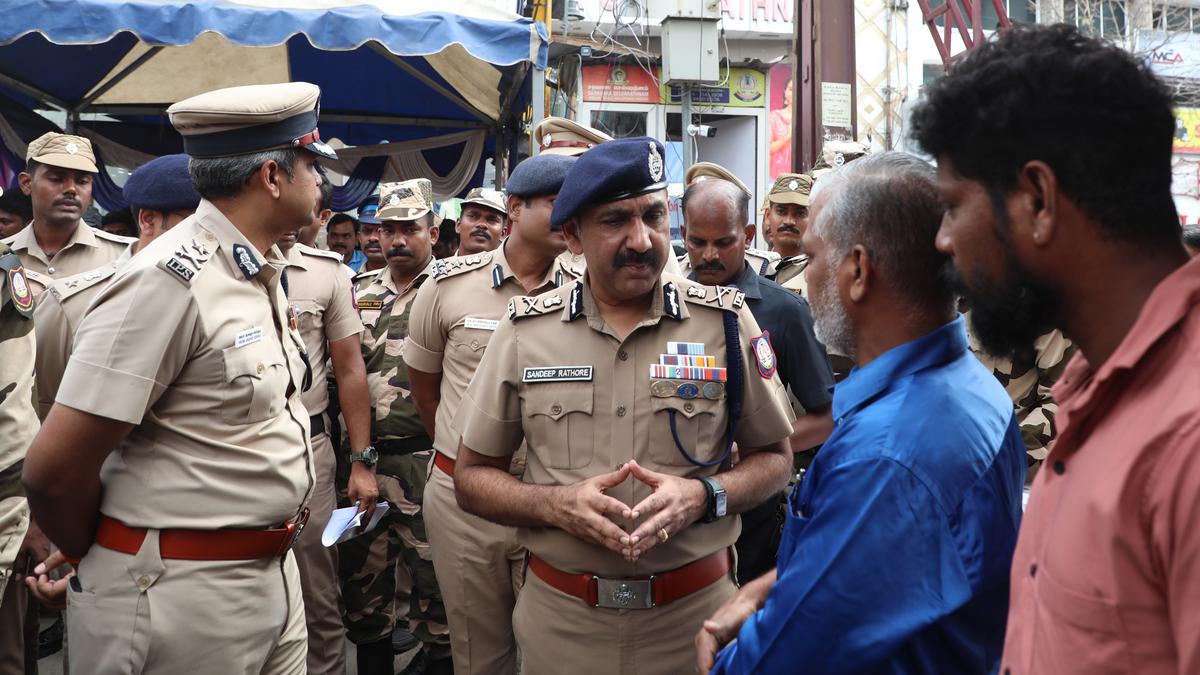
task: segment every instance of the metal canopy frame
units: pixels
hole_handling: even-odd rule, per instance
[[[982,18],[982,0],[943,0],[937,8],[931,7],[931,0],[917,0],[922,11],[923,19],[929,29],[944,65],[948,67],[956,57],[953,51],[953,34],[957,31],[964,45],[964,52],[972,50],[984,41]],[[1002,28],[1008,28],[1012,25],[1002,0],[990,0],[995,9]],[[936,23],[939,18],[943,19],[943,26],[939,27]]]

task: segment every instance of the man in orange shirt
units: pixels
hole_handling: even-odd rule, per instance
[[[1010,675],[1129,673],[1148,675],[1200,672],[1200,454],[1200,261],[1188,261],[1171,192],[1171,157],[1174,122],[1172,94],[1141,59],[1109,43],[1083,37],[1074,27],[1060,25],[1015,28],[976,50],[926,90],[926,99],[913,115],[914,139],[939,162],[939,193],[947,210],[937,238],[938,248],[953,258],[952,274],[971,304],[973,329],[985,350],[998,355],[1031,345],[1037,336],[1057,326],[1079,349],[1052,393],[1059,404],[1059,437],[1033,484],[1011,569],[1011,600],[1001,672]]]

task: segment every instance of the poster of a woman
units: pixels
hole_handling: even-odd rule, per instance
[[[792,70],[790,64],[778,64],[770,70],[771,93],[770,136],[769,156],[770,160],[769,178],[773,181],[781,174],[792,170],[792,108],[794,97]]]

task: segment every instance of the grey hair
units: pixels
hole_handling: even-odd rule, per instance
[[[1190,225],[1182,227],[1182,237],[1185,244],[1189,247],[1195,249],[1200,249],[1200,226],[1196,225]]]
[[[253,176],[267,161],[274,161],[283,169],[289,180],[294,179],[294,167],[300,150],[285,148],[248,154],[224,157],[204,158],[190,157],[188,168],[193,185],[203,199],[227,198],[237,196]]]
[[[695,182],[686,188],[681,198],[680,209],[686,223],[686,211],[688,202],[696,197],[698,192],[711,192],[727,199],[733,206],[737,215],[739,228],[749,224],[750,210],[750,197],[731,181],[713,179]],[[702,187],[710,184],[713,187]]]
[[[935,169],[927,162],[911,154],[891,151],[863,157],[821,178],[815,185],[812,199],[826,198],[811,225],[815,233],[826,245],[832,259],[841,260],[857,245],[862,245],[886,282],[910,299],[923,303],[936,301],[939,305],[952,302],[952,294],[939,273],[947,260],[934,246],[944,211],[938,199]]]

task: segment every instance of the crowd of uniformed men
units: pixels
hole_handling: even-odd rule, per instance
[[[914,140],[938,162],[831,141],[813,173],[780,175],[757,212],[749,188],[723,167],[702,161],[686,170],[681,251],[671,250],[663,143],[651,138],[614,138],[554,117],[533,132],[543,152],[516,165],[503,192],[475,187],[454,212],[437,207],[429,178],[388,183],[353,213],[336,213],[319,160],[335,156],[317,132],[318,87],[300,82],[212,91],[174,104],[168,113],[187,154],[159,158],[135,170],[124,187],[138,238],[121,237],[83,224],[98,166],[87,138],[51,132],[29,143],[19,190],[31,199],[31,218],[0,202],[0,225],[16,224],[0,250],[0,674],[36,672],[38,604],[64,610],[71,673],[344,673],[348,637],[361,674],[393,673],[394,654],[418,648],[405,673],[680,673],[684,672],[1185,673],[1200,668],[1197,544],[1200,485],[1200,268],[1187,260],[1169,190],[1172,117],[1166,88],[1125,52],[1062,27],[1013,29],[972,53],[929,89],[913,117]],[[376,526],[331,546],[321,536],[335,506],[352,506]],[[1032,481],[1032,500],[1022,522],[1022,487]],[[748,248],[759,230],[771,251]]]

